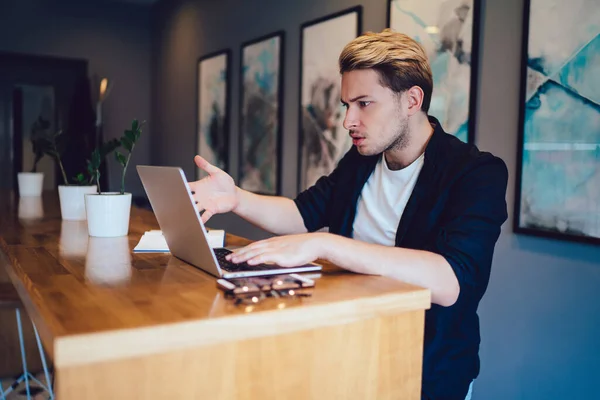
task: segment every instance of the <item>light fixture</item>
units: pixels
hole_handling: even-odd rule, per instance
[[[102,78],[100,82],[99,93],[99,102],[103,102],[108,96],[112,87],[112,80],[111,82],[106,78]]]
[[[109,95],[113,85],[113,81],[105,77],[101,78],[99,84],[96,82],[98,90],[98,96],[96,104],[96,126],[101,128],[102,124],[102,105],[103,103]]]

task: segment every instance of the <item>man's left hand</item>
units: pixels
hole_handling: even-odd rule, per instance
[[[327,233],[307,233],[301,234],[281,236],[255,242],[245,247],[233,251],[233,253],[227,256],[227,260],[237,263],[246,262],[250,265],[254,265],[264,263],[274,263],[283,267],[293,267],[303,265],[314,261],[318,258],[323,258],[322,251],[325,247]]]

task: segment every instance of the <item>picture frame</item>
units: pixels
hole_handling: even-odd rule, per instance
[[[477,87],[479,68],[480,14],[480,0],[430,0],[425,2],[417,0],[388,0],[387,17],[387,28],[406,34],[420,43],[427,54],[433,75],[433,90],[430,108],[428,114],[438,119],[445,131],[456,136],[464,142],[471,143],[475,142]]]
[[[556,3],[553,8],[545,2],[526,0],[524,5],[521,74],[521,87],[519,103],[519,133],[517,153],[517,172],[514,204],[513,229],[515,233],[583,243],[600,244],[600,89],[600,68],[595,61],[600,50],[600,10],[596,7],[585,11],[585,1],[579,0],[562,4]],[[557,30],[554,21],[559,19],[569,25]]]
[[[340,102],[341,90],[341,78],[339,73],[338,58],[344,46],[359,35],[362,30],[362,6],[356,6],[306,22],[300,26],[300,60],[298,164],[298,190],[302,191],[313,185],[319,177],[331,173],[339,161],[352,145],[351,139],[343,127],[345,112]]]
[[[243,189],[262,194],[271,195],[281,195],[281,165],[282,149],[284,50],[285,32],[280,30],[243,43],[240,52],[240,71],[239,166],[239,186]]]
[[[212,164],[229,173],[230,114],[230,97],[231,53],[229,49],[213,52],[201,57],[197,60],[196,109],[197,115],[195,151]],[[207,175],[204,171],[196,167],[196,180]]]

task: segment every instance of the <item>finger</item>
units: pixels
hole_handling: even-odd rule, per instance
[[[235,262],[243,262],[254,255],[258,254],[260,251],[264,251],[264,243],[260,242],[256,242],[242,248],[236,249],[230,254],[225,259]]]
[[[241,263],[245,262],[254,257],[256,257],[260,255],[262,251],[260,250],[255,250],[253,251],[245,252],[244,254],[238,255],[234,255],[231,259],[230,261],[234,263]]]
[[[234,249],[231,253],[226,256],[226,259],[230,261],[236,260],[242,260],[243,257],[248,253],[253,251],[253,243],[252,245],[248,245],[242,248]]]
[[[202,222],[205,223],[214,215],[214,213],[210,211],[206,210],[202,215]]]
[[[202,157],[198,155],[194,156],[194,161],[198,168],[199,168],[205,171],[209,174],[211,175],[221,171],[220,169],[215,166],[211,164],[205,159]]]
[[[197,201],[196,200],[195,204],[197,211],[200,212],[204,211],[206,209]]]
[[[286,268],[300,266],[306,263],[301,259],[299,259],[289,252],[277,250],[272,251],[268,251],[261,254],[248,260],[247,264],[251,265],[264,264],[262,263],[270,264],[274,264],[280,267]]]
[[[276,264],[280,266],[286,266],[281,263],[286,257],[285,253],[280,252],[276,251],[265,251],[252,257],[245,262],[250,265],[256,265],[266,263],[271,263]]]

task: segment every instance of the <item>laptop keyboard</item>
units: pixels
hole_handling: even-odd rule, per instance
[[[217,260],[221,268],[229,272],[248,271],[260,271],[271,270],[281,268],[276,266],[264,264],[252,265],[247,264],[246,262],[237,264],[230,262],[224,258],[233,251],[223,248],[215,248],[213,250],[215,254]]]

